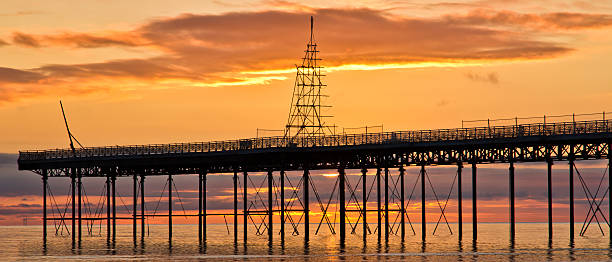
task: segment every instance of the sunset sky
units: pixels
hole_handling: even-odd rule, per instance
[[[170,2],[158,0],[138,1],[101,0],[81,1],[3,0],[0,9],[0,118],[2,128],[0,141],[0,224],[19,224],[23,216],[38,216],[40,212],[40,178],[32,173],[16,171],[16,154],[21,150],[67,147],[68,141],[58,101],[63,100],[73,134],[86,146],[162,143],[217,140],[254,137],[257,128],[283,129],[287,118],[295,73],[294,65],[299,63],[309,35],[309,16],[315,16],[315,34],[326,75],[330,122],[341,127],[384,125],[385,131],[460,127],[462,120],[536,116],[609,111],[612,97],[612,1],[550,0],[342,1],[226,1],[183,0]],[[543,221],[544,215],[534,215],[545,207],[545,170],[543,165],[525,165],[518,179],[519,221]],[[507,183],[506,166],[493,164],[483,170],[483,198],[482,221],[506,221],[506,188],[496,188]],[[566,217],[567,163],[559,163],[555,168],[560,222]],[[606,166],[603,162],[581,163],[589,182],[596,186]],[[438,168],[440,188],[448,189],[454,169]],[[219,182],[230,188],[231,178],[218,176]],[[189,195],[191,177],[185,180],[182,189]],[[151,198],[162,190],[151,185]],[[211,194],[223,198],[228,192],[220,190]],[[586,205],[576,210],[585,213]],[[102,190],[91,185],[92,192]]]

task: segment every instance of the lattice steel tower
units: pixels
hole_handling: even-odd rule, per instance
[[[321,71],[322,67],[319,64],[320,59],[318,55],[317,45],[314,38],[313,31],[313,16],[311,18],[310,38],[301,65],[296,65],[297,72],[293,92],[291,106],[284,136],[294,142],[295,138],[308,137],[314,137],[333,134],[332,126],[326,124],[324,119],[332,116],[322,115],[322,108],[330,107],[322,103],[322,98],[326,97],[321,90],[327,86],[321,82]]]

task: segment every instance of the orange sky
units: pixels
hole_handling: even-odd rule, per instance
[[[295,73],[292,69],[302,56],[308,36],[309,16],[315,16],[315,31],[327,77],[331,122],[343,127],[383,124],[385,131],[458,127],[462,120],[522,116],[610,111],[612,54],[612,1],[545,0],[541,1],[510,0],[400,1],[311,1],[307,4],[289,1],[174,1],[171,5],[164,1],[43,1],[5,0],[0,15],[0,119],[2,123],[0,152],[15,154],[18,150],[66,147],[68,143],[58,103],[61,98],[67,111],[72,132],[86,146],[181,142],[231,139],[256,136],[256,128],[282,129],[287,117]]]
[[[470,119],[609,111],[610,89],[612,1],[542,1],[500,0],[495,1],[411,2],[381,1],[313,1],[308,6],[287,1],[226,2],[184,1],[169,6],[162,1],[91,1],[59,1],[51,3],[32,1],[5,1],[0,16],[0,116],[4,127],[0,142],[0,152],[14,153],[21,149],[65,147],[67,143],[58,106],[58,99],[64,100],[73,132],[86,146],[199,141],[255,136],[256,128],[282,129],[288,113],[294,74],[291,69],[299,61],[307,40],[309,16],[315,15],[315,31],[324,66],[329,68],[326,80],[333,123],[345,127],[384,124],[386,130],[399,130],[456,127],[462,119]]]

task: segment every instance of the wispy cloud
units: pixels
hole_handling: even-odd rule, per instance
[[[42,14],[45,12],[30,10],[23,10],[25,11],[21,11],[6,13],[0,13],[0,16],[6,16],[4,17],[13,16],[25,16]]]
[[[588,14],[582,13],[560,12],[540,14],[526,14],[509,11],[495,11],[487,9],[477,9],[463,15],[446,15],[445,20],[452,23],[471,25],[515,26],[526,27],[545,30],[575,30],[579,29],[607,27],[612,25],[612,15],[604,14]]]
[[[13,34],[13,42],[14,44],[28,47],[41,47],[40,43],[37,39],[30,35],[22,33],[16,32],[14,33]]]
[[[45,76],[39,73],[32,71],[0,67],[0,83],[33,83],[40,80],[45,78]]]
[[[13,36],[14,43],[29,47],[39,48],[45,45],[64,46],[82,48],[96,48],[112,46],[123,46],[128,47],[143,46],[148,44],[147,40],[140,38],[139,34],[128,32],[109,32],[98,34],[74,33],[67,33],[69,32],[53,35],[33,35],[20,32],[15,32]]]
[[[499,84],[499,78],[498,73],[494,72],[493,72],[482,74],[474,72],[469,72],[465,74],[466,77],[474,81],[485,82],[490,83],[495,85]]]

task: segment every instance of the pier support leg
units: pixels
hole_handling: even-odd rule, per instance
[[[363,208],[362,212],[363,222],[362,227],[363,225],[363,241],[365,242],[367,238],[368,233],[367,230],[367,182],[366,184],[367,179],[366,178],[367,174],[367,170],[365,167],[361,170],[362,174],[362,198]]]
[[[138,197],[137,195],[138,191],[138,177],[135,173],[133,176],[133,213],[132,211],[133,217],[133,233],[133,239],[134,245],[136,245],[137,237],[137,217]]]
[[[515,174],[514,162],[510,161],[509,174],[509,194],[510,200],[509,198],[510,204],[510,239],[513,243],[514,242],[515,236],[515,181],[514,172]]]
[[[82,236],[82,179],[81,174],[77,172],[77,187],[78,217],[78,243],[79,247],[80,247]]]
[[[47,194],[48,176],[47,169],[45,169],[41,172],[43,172],[42,176],[43,188],[43,197],[42,195],[43,201],[43,205],[42,209],[43,213],[43,218],[42,222],[43,230],[43,242],[46,246],[47,234]]]
[[[389,196],[388,198],[389,192],[389,171],[388,167],[385,167],[385,186],[384,184],[385,190],[384,188],[385,194],[384,200],[385,216],[385,242],[389,242]]]
[[[168,177],[169,190],[168,193],[168,231],[169,245],[171,245],[172,239],[173,224],[172,220],[173,204],[172,196],[173,186],[173,181],[172,174],[169,174]]]
[[[202,240],[204,244],[206,243],[207,239],[207,172],[203,172],[202,177],[202,192],[201,196],[202,214]]]
[[[473,237],[474,243],[477,239],[477,166],[476,162],[473,162],[472,165],[472,217]]]
[[[403,166],[400,166],[399,170],[400,182],[400,214],[401,218],[400,221],[401,241],[405,241],[405,212],[406,214],[405,205],[405,200],[404,202],[405,196],[405,184],[404,180],[405,170]]]
[[[267,174],[268,190],[268,241],[270,245],[273,243],[273,190],[273,173],[270,169]]]
[[[309,189],[309,170],[305,168],[303,176],[304,189],[303,187],[304,193],[303,191],[304,205],[304,239],[305,243],[309,243]]]
[[[381,202],[381,169],[377,168],[376,174],[377,190],[377,239],[379,243],[381,240],[382,223],[381,210],[382,209]]]
[[[462,167],[463,167],[461,162],[459,162],[457,168],[457,179],[458,177],[457,183],[458,181],[457,188],[457,193],[458,213],[458,240],[460,241],[462,240],[463,232],[463,226],[462,221],[463,223],[462,210]]]
[[[145,233],[145,188],[144,190],[145,175],[141,173],[140,182],[140,186],[141,210],[141,240],[144,241]]]
[[[425,174],[426,176],[425,169],[425,164],[421,165],[421,202],[422,222],[421,220],[422,226],[422,230],[421,228],[422,234],[422,242],[426,242],[426,193],[425,188],[426,190],[425,183],[425,179],[426,181]]]
[[[243,182],[244,180],[243,189],[243,242],[245,246],[247,245],[247,241],[248,235],[247,236],[248,216],[248,174],[245,170],[243,173]]]
[[[75,220],[76,216],[76,199],[75,195],[76,195],[76,173],[74,169],[72,169],[71,172],[71,206],[72,206],[71,210],[72,216],[71,215],[72,230],[71,234],[72,238],[72,243],[73,249],[75,245],[76,233],[76,224]]]
[[[548,237],[549,241],[551,241],[553,237],[553,224],[552,216],[553,218],[552,209],[552,167],[553,163],[552,159],[549,158],[547,162],[547,184],[548,212]]]
[[[202,200],[203,179],[203,175],[201,171],[198,175],[198,240],[200,244],[202,244],[203,236],[202,227],[203,223],[202,218],[202,206],[203,198]]]
[[[570,145],[569,167],[569,213],[570,211],[569,217],[570,223],[569,221],[570,227],[570,241],[573,242],[574,238],[574,185],[573,181],[574,175],[574,162],[573,145]]]
[[[281,244],[284,245],[285,235],[285,188],[284,184],[285,178],[285,171],[281,171],[280,174],[280,226]]]
[[[234,201],[233,200],[234,218],[234,242],[235,246],[237,244],[238,234],[238,188],[237,184],[238,180],[238,173],[239,172],[235,171],[233,177]]]
[[[106,197],[107,217],[107,222],[106,226],[107,228],[107,241],[109,241],[111,236],[111,192],[110,175],[107,175],[106,180]]]
[[[114,173],[111,177],[111,181],[112,201],[112,236],[113,242],[115,241],[116,237],[116,176]]]
[[[340,241],[341,245],[344,245],[345,241],[346,231],[346,219],[345,186],[345,171],[342,167],[338,170],[339,174],[339,188],[340,222]]]
[[[611,141],[608,141],[608,171],[609,185],[608,196],[609,202],[608,206],[609,210],[608,216],[609,220],[612,220],[612,146]],[[610,243],[612,243],[612,224],[609,228],[609,233]]]

